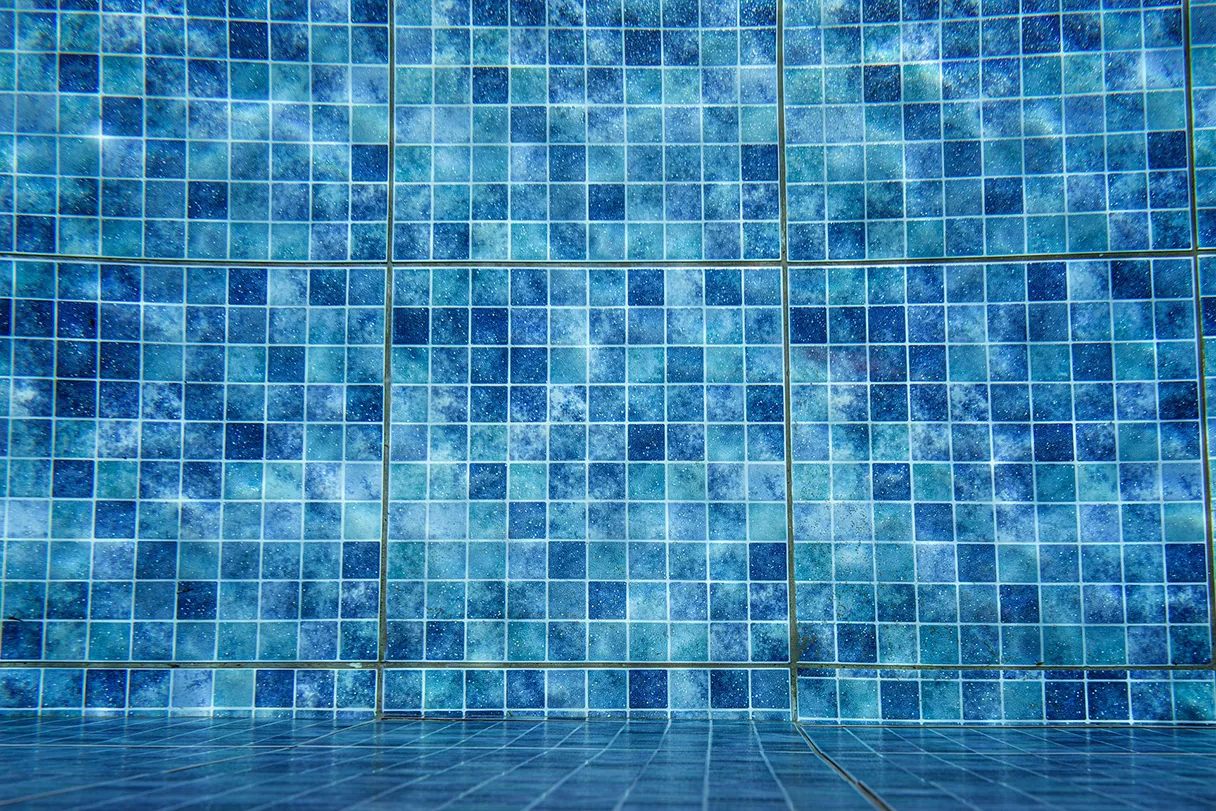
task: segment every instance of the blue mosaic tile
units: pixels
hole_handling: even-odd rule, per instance
[[[1203,665],[1212,661],[1193,270],[1190,259],[1139,260],[790,270],[794,529],[800,662],[1039,666]]]
[[[713,807],[742,805],[849,811],[873,807],[815,753],[802,733],[790,724],[635,719],[574,721],[526,719],[438,721],[420,718],[383,721],[219,718],[157,719],[44,717],[5,720],[0,726],[8,752],[9,779],[0,786],[0,802],[51,809],[157,807],[179,803],[258,806],[383,808],[400,805],[483,807],[631,808],[694,803]],[[1167,757],[1135,758],[1139,771],[1155,766],[1152,780],[1184,775],[1194,784],[1207,774],[1205,759],[1179,757],[1171,771]],[[1094,765],[1132,761],[1121,750]]]
[[[232,668],[228,669],[188,668],[183,669],[35,668],[0,668],[0,713],[8,714],[35,711],[46,714],[89,715],[208,715],[238,717],[368,717],[374,711],[377,673],[373,670],[279,669]]]
[[[1216,4],[1197,2],[1190,4],[1191,16],[1190,60],[1192,83],[1192,110],[1194,129],[1195,191],[1198,221],[1197,243],[1200,248],[1216,248]]]
[[[804,723],[1042,724],[1093,723],[1210,723],[1216,720],[1212,671],[1090,670],[1032,671],[866,670],[800,669],[798,679],[799,720]]]
[[[291,660],[374,659],[377,655],[381,510],[385,274],[384,270],[142,266],[23,262],[0,266],[5,315],[3,351],[5,465],[2,658],[26,660]]]
[[[396,61],[394,253],[398,259],[500,259],[615,260],[776,258],[780,252],[775,7],[774,2],[655,2],[520,0],[515,2],[402,0],[396,4]]]
[[[392,660],[725,662],[788,661],[788,615],[780,276],[776,269],[723,270],[450,269],[394,271],[387,657]]]
[[[0,162],[5,192],[0,208],[0,246],[10,250],[115,257],[175,257],[297,260],[384,259],[387,233],[388,111],[388,13],[386,0],[348,0],[312,5],[294,0],[270,4],[240,0],[181,3],[131,0],[97,9],[97,3],[36,4],[0,13],[0,84],[5,114],[0,117]]]
[[[785,94],[790,258],[806,260],[1003,255],[1190,248],[1191,234],[1182,6],[1180,2],[1117,3],[992,0],[949,2],[869,0],[834,3],[788,0],[785,7]],[[1201,83],[1211,65],[1196,73]]]
[[[362,717],[378,708],[410,717],[790,718],[792,664],[800,719],[828,723],[1206,723],[1214,720],[1209,414],[1216,377],[1203,342],[1216,336],[1216,259],[1191,248],[1216,248],[1216,4],[1176,0],[847,0],[511,0],[273,0],[29,0],[0,10],[0,253],[0,341],[0,713]],[[970,264],[871,265],[953,257]]]
[[[790,672],[785,668],[751,669],[589,669],[386,669],[384,712],[399,715],[433,717],[581,717],[691,718],[789,720]]]
[[[1207,753],[1210,730],[1145,728],[1133,729],[1106,725],[1086,728],[938,728],[921,730],[859,727],[807,729],[808,738],[842,769],[893,808],[949,805],[989,807],[1020,806],[1057,802],[1069,808],[1098,807],[1119,804],[1143,808],[1204,805],[1216,761],[1191,756]]]

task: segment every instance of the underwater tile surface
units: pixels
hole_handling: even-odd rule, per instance
[[[831,769],[790,724],[635,720],[470,722],[394,721],[363,723],[288,720],[118,719],[42,719],[12,719],[0,729],[0,739],[15,773],[0,790],[0,801],[49,808],[189,807],[239,804],[273,808],[394,808],[404,804],[429,808],[466,804],[495,809],[547,808],[632,809],[663,806],[862,809],[872,806]]]
[[[137,660],[375,659],[377,650],[380,558],[385,273],[383,269],[244,268],[101,265],[18,261],[4,266],[2,276],[11,307],[11,340],[5,340],[7,430],[2,658],[6,659]]]
[[[496,0],[398,0],[395,7],[396,43],[394,254],[397,259],[496,259],[613,260],[777,258],[780,253],[775,3],[771,2],[671,0],[664,2]]]
[[[801,731],[786,723],[658,720],[390,720],[375,722],[352,720],[46,717],[7,719],[0,726],[0,742],[13,772],[0,788],[0,801],[21,807],[53,808],[210,807],[240,804],[268,808],[383,808],[475,804],[479,808],[735,808],[836,809],[893,808],[1159,808],[1164,797],[1172,808],[1209,808],[1209,785],[1216,770],[1216,743],[1211,729],[1127,728],[1018,728],[808,727]]]
[[[525,717],[529,716],[568,717],[626,716],[642,718],[693,718],[790,720],[790,675],[787,668],[746,669],[724,668],[711,669],[661,668],[639,669],[609,668],[517,669],[386,669],[384,676],[384,711],[391,714],[433,717]]]
[[[859,730],[811,731],[809,737],[820,749],[894,808],[993,808],[1061,806],[1071,808],[1155,808],[1164,803],[1180,808],[1203,808],[1210,805],[1207,789],[1216,761],[1207,755],[1208,739],[1203,731],[1141,730],[924,730]]]
[[[800,661],[893,664],[1041,666],[1198,665],[1212,661],[1193,266],[1189,258],[791,270],[791,350],[795,559]]]
[[[388,154],[388,4],[383,0],[356,0],[310,4],[296,0],[266,2],[158,2],[93,3],[32,4],[0,13],[0,81],[5,89],[0,134],[6,191],[0,213],[0,247],[16,251],[121,257],[306,260],[384,259],[386,253]]]
[[[1212,582],[1208,340],[1216,331],[1216,103],[1216,6],[1209,0],[345,0],[20,0],[0,7],[0,253],[0,343],[0,666],[0,712],[428,716],[790,719],[821,723],[1213,723]],[[891,778],[910,803],[926,786]]]
[[[394,271],[392,424],[389,523],[388,659],[395,660],[728,662],[787,661],[789,633],[785,493],[780,274],[777,269],[447,269]]]
[[[1194,118],[1195,189],[1198,225],[1197,243],[1200,248],[1216,248],[1216,3],[1195,2],[1190,5],[1191,21],[1192,114]]]
[[[177,669],[71,668],[0,668],[0,712],[7,714],[36,712],[60,715],[109,715],[125,713],[150,716],[181,715],[346,718],[369,718],[375,709],[377,671],[325,669],[209,668],[202,666]]]
[[[855,724],[859,723],[930,724],[1209,723],[1216,721],[1216,695],[1211,670],[960,670],[887,670],[798,668],[798,719],[807,724]]]
[[[1192,247],[1187,140],[1186,66],[1181,2],[1064,3],[1004,1],[931,2],[884,0],[820,3],[815,0],[786,0],[784,33],[789,257],[796,260],[969,256],[1181,249]],[[1196,11],[1198,37],[1208,36],[1204,12]],[[1197,82],[1205,82],[1209,65],[1197,69]]]

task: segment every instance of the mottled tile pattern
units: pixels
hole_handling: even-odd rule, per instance
[[[386,669],[384,707],[386,713],[430,717],[477,716],[506,716],[591,717],[607,716],[738,719],[747,717],[774,720],[789,719],[790,674],[787,668],[750,669],[580,669],[422,669]]]
[[[787,0],[785,10],[785,93],[790,257],[803,260],[1005,255],[1190,248],[1192,244],[1188,168],[1185,46],[1182,3],[1018,2],[1014,0],[853,0],[839,3]]]
[[[966,670],[891,670],[798,668],[798,719],[807,724],[919,723],[956,725],[1109,723],[1128,724],[1212,723],[1216,718],[1212,672],[1208,670]]]
[[[1200,248],[1216,248],[1216,4],[1197,2],[1191,4],[1191,38],[1190,61],[1192,68],[1192,110],[1194,133],[1195,190],[1198,224],[1197,243]]]
[[[544,0],[458,0],[398,0],[395,7],[396,41],[394,256],[399,259],[615,260],[776,258],[780,252],[780,225],[775,2],[739,0],[645,2]]]
[[[777,270],[443,269],[394,272],[392,427],[389,506],[388,658],[393,660],[735,662],[789,660],[780,275]]]
[[[388,4],[383,0],[308,2],[168,2],[128,0],[121,2],[16,3],[0,14],[0,83],[4,105],[0,123],[4,194],[0,207],[0,245],[8,250],[116,257],[306,260],[385,259],[388,161]]]
[[[291,669],[242,667],[220,668],[192,667],[169,669],[91,667],[87,668],[0,668],[0,712],[21,716],[36,712],[57,715],[102,715],[127,714],[132,716],[201,715],[248,717],[369,718],[374,711],[377,675],[374,670]]]
[[[1212,661],[1193,263],[1187,258],[792,270],[790,299],[795,559],[801,661],[885,664],[1046,666],[1193,665]]]
[[[1214,721],[1209,348],[1216,324],[1216,10],[1207,0],[0,0],[0,713],[487,717],[800,720],[818,723],[1202,723]],[[763,799],[726,791],[722,800],[799,805],[787,773]],[[958,769],[1017,783],[1018,767],[975,761]],[[923,784],[895,782],[903,804],[942,800]],[[451,796],[436,788],[435,805],[480,799],[481,777]],[[596,800],[632,803],[631,778]],[[536,803],[577,804],[587,797],[557,793]]]
[[[6,456],[2,659],[179,661],[376,659],[378,636],[385,273],[384,269],[170,267],[18,261],[2,267],[11,338],[5,338]]]

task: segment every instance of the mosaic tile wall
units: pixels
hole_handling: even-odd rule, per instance
[[[1153,0],[952,1],[434,0],[315,2],[296,0],[12,0],[0,9],[0,610],[0,712],[793,718],[809,722],[1216,722],[1213,652],[1208,339],[1216,330],[1216,5]]]

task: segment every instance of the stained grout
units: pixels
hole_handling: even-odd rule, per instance
[[[785,471],[787,569],[787,595],[789,618],[790,705],[792,717],[797,717],[798,697],[798,681],[797,664],[802,655],[797,617],[794,500],[793,487],[793,431],[792,408],[789,268],[788,209],[785,103],[784,0],[777,0],[776,36],[778,171],[782,313],[783,391],[783,419]]]
[[[377,630],[377,660],[374,705],[375,717],[382,718],[384,711],[384,668],[388,647],[388,580],[390,513],[392,399],[392,352],[394,275],[393,271],[395,216],[396,108],[396,88],[397,84],[396,57],[397,0],[388,0],[388,116],[386,250],[383,362],[382,429],[381,525]]]

